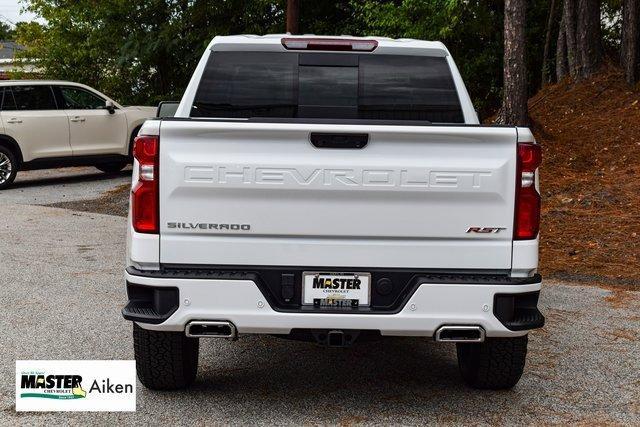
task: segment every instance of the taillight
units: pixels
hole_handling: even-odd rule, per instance
[[[289,50],[311,50],[334,51],[363,51],[370,52],[376,49],[379,43],[375,40],[343,39],[319,38],[282,38],[281,42],[284,47]]]
[[[518,143],[517,172],[514,232],[514,240],[524,240],[535,239],[539,231],[541,198],[535,186],[537,169],[540,165],[542,160],[541,149],[539,145],[531,143]]]
[[[133,154],[139,165],[138,174],[138,181],[134,186],[132,190],[132,219],[134,230],[139,233],[144,233],[157,234],[159,231],[159,188],[158,184],[159,164],[159,136],[143,136],[135,137]]]

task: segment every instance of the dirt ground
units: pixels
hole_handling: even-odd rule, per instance
[[[128,213],[129,195],[131,185],[127,183],[106,191],[101,194],[98,198],[87,200],[69,201],[52,203],[45,206],[56,207],[85,212],[91,212],[126,217]]]
[[[569,280],[604,279],[609,283],[640,286],[640,90],[630,88],[624,83],[621,73],[613,68],[608,68],[593,80],[576,83],[566,81],[546,88],[531,99],[529,104],[533,132],[543,148],[543,163],[541,169],[541,190],[543,198],[541,233],[541,270],[544,277]]]

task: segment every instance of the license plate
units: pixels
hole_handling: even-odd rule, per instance
[[[370,289],[371,275],[368,273],[337,273],[303,272],[303,304],[307,305],[341,307],[349,307],[368,306],[370,303]]]

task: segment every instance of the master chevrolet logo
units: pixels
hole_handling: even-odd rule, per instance
[[[47,375],[43,374],[35,375],[37,374],[23,374],[21,377],[21,388],[26,391],[20,394],[20,397],[45,398],[52,399],[77,399],[86,397],[86,391],[81,387],[82,377],[78,375],[66,374],[51,374]]]
[[[134,411],[136,406],[135,381],[135,361],[97,360],[17,360],[16,365],[15,387],[16,411],[92,411],[96,410],[113,411]]]
[[[27,391],[20,393],[20,397],[26,397],[56,399],[78,399],[87,397],[87,392],[82,387],[82,376],[70,374],[22,374],[20,388]],[[99,381],[94,379],[89,389],[89,393],[133,393],[133,384],[114,384],[108,379]]]
[[[313,282],[313,288],[318,289],[360,289],[361,280],[357,278],[352,279],[338,278],[333,279],[320,276],[318,277],[314,277]]]

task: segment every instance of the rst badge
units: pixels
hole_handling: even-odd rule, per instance
[[[501,231],[506,230],[506,228],[502,227],[469,227],[466,232],[467,233],[491,234],[495,234],[500,232]]]

